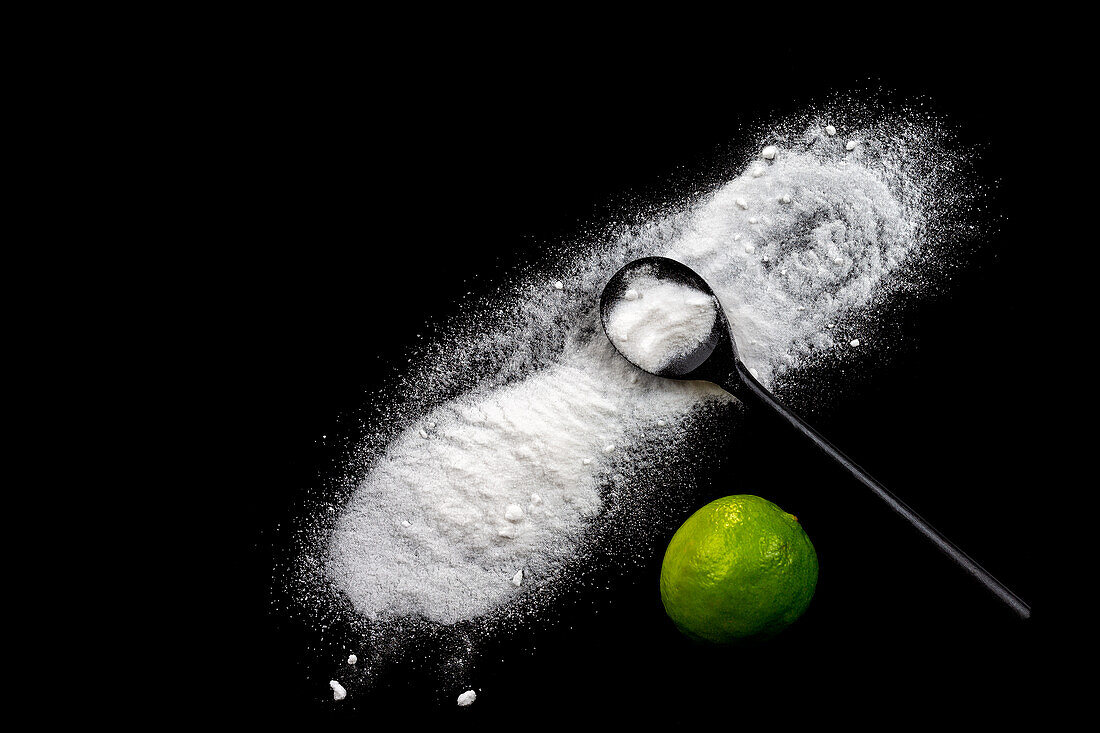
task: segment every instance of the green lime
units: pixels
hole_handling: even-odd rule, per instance
[[[814,547],[795,517],[765,499],[750,494],[719,498],[696,511],[675,533],[664,555],[660,579],[661,600],[667,613],[679,629],[691,638],[722,644],[771,637],[798,619],[810,604],[818,577],[818,561]]]

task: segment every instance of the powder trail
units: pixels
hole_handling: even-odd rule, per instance
[[[323,572],[363,617],[373,620],[417,616],[445,625],[485,616],[552,582],[589,539],[591,520],[606,509],[605,486],[618,461],[629,461],[644,437],[689,426],[706,406],[734,399],[708,383],[665,380],[642,373],[618,354],[600,330],[596,308],[603,285],[620,266],[637,257],[658,255],[680,260],[704,277],[727,309],[742,359],[763,384],[770,388],[822,354],[848,348],[856,340],[834,338],[836,324],[855,319],[894,285],[895,275],[928,234],[930,194],[944,202],[950,193],[941,181],[921,174],[942,151],[917,147],[929,132],[911,124],[903,135],[886,125],[854,131],[842,140],[818,123],[776,139],[737,176],[685,209],[668,214],[595,247],[555,280],[538,285],[509,307],[526,315],[530,342],[557,345],[542,363],[502,373],[415,418],[376,456],[341,513],[328,540]]]

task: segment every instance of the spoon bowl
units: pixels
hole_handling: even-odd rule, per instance
[[[609,280],[600,298],[600,316],[605,333],[616,350],[638,368],[643,369],[618,347],[608,330],[612,314],[635,278],[646,276],[688,286],[712,297],[716,315],[710,334],[690,350],[675,357],[657,371],[643,370],[661,377],[686,380],[703,380],[715,383],[742,401],[772,411],[882,500],[890,509],[906,521],[1022,618],[1030,618],[1030,607],[993,576],[779,400],[755,378],[739,357],[728,319],[719,299],[703,277],[682,263],[665,257],[646,257],[628,263]]]

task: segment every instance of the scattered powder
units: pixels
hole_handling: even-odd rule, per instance
[[[408,409],[406,427],[387,434],[384,447],[373,449],[317,555],[321,572],[360,617],[373,621],[413,617],[445,625],[489,616],[549,587],[592,540],[593,519],[605,515],[610,497],[629,504],[642,484],[618,485],[615,473],[639,458],[646,431],[688,431],[710,407],[734,399],[708,383],[666,380],[640,372],[614,349],[599,326],[598,301],[604,284],[626,261],[657,254],[682,261],[705,278],[727,309],[742,360],[764,385],[780,389],[804,366],[824,357],[842,359],[833,336],[857,345],[847,331],[859,319],[897,285],[894,278],[919,243],[928,242],[927,212],[946,216],[952,211],[934,146],[922,151],[929,131],[908,121],[893,127],[853,129],[861,141],[861,156],[850,156],[829,139],[836,131],[816,125],[776,136],[765,176],[753,176],[750,169],[685,206],[592,245],[574,261],[554,264],[569,275],[570,293],[557,280],[548,292],[544,275],[517,289],[515,300],[494,305],[496,315],[439,352],[409,384],[463,384],[452,398]],[[654,368],[707,335],[715,317],[711,298],[656,282],[632,282],[612,320],[618,348],[638,348],[637,362]],[[672,338],[642,344],[638,328],[644,318],[667,319]],[[469,366],[482,355],[502,355],[489,366]],[[646,502],[634,498],[633,513],[645,513]],[[472,689],[458,698],[461,706],[475,700]]]
[[[469,690],[462,693],[458,696],[457,702],[458,706],[466,707],[472,704],[476,701],[477,696],[475,690]]]
[[[510,580],[517,566],[526,566],[533,575],[544,574],[575,553],[587,521],[601,510],[600,478],[617,443],[625,440],[632,423],[655,421],[657,415],[685,412],[708,393],[684,382],[648,395],[629,381],[633,368],[603,339],[592,338],[558,363],[519,382],[440,406],[433,413],[440,439],[425,442],[406,433],[396,437],[362,483],[338,524],[332,538],[329,570],[360,611],[368,616],[420,615],[448,624],[482,614],[516,592]],[[408,528],[397,517],[417,517]],[[532,488],[537,488],[539,502],[530,501]]]
[[[607,334],[619,351],[635,364],[652,373],[658,373],[677,358],[693,351],[711,335],[717,315],[717,306],[709,294],[689,286],[646,274],[637,276],[628,283],[629,290],[638,293],[636,298],[619,300],[610,310],[607,326]]]

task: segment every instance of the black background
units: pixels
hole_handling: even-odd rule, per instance
[[[458,310],[460,297],[635,197],[652,200],[689,188],[685,181],[714,174],[725,148],[758,119],[796,111],[837,91],[888,89],[887,100],[921,100],[956,123],[963,143],[982,147],[979,172],[999,188],[993,208],[1001,223],[945,293],[906,314],[899,325],[905,346],[888,362],[844,377],[829,405],[809,415],[817,427],[1029,602],[1039,602],[1036,498],[1041,494],[1038,401],[1019,387],[1019,335],[1039,332],[1033,316],[1035,223],[1022,203],[1031,155],[1020,152],[1021,102],[1043,98],[1015,42],[961,33],[933,38],[832,37],[817,45],[774,38],[641,54],[636,39],[496,43],[432,36],[383,52],[293,35],[232,58],[200,119],[227,131],[222,181],[208,203],[234,212],[228,235],[236,244],[214,278],[224,296],[210,358],[222,377],[227,469],[216,503],[231,546],[216,610],[216,661],[232,671],[232,688],[207,697],[224,713],[271,721],[363,718],[360,724],[422,720],[427,715],[488,724],[531,719],[571,721],[585,710],[628,721],[730,720],[758,711],[846,720],[874,716],[1015,714],[1029,705],[1044,606],[1022,623],[835,469],[764,421],[738,435],[753,446],[736,480],[798,515],[817,547],[822,569],[816,600],[800,622],[762,649],[717,651],[695,648],[679,637],[662,612],[656,589],[657,563],[569,613],[565,623],[535,638],[535,650],[498,648],[478,668],[476,705],[459,711],[423,678],[369,697],[368,704],[332,703],[327,681],[340,663],[306,663],[317,636],[269,611],[272,566],[299,498],[340,462],[341,446],[320,436],[353,436],[356,407],[401,361],[416,336]],[[725,495],[719,476],[709,497]]]

